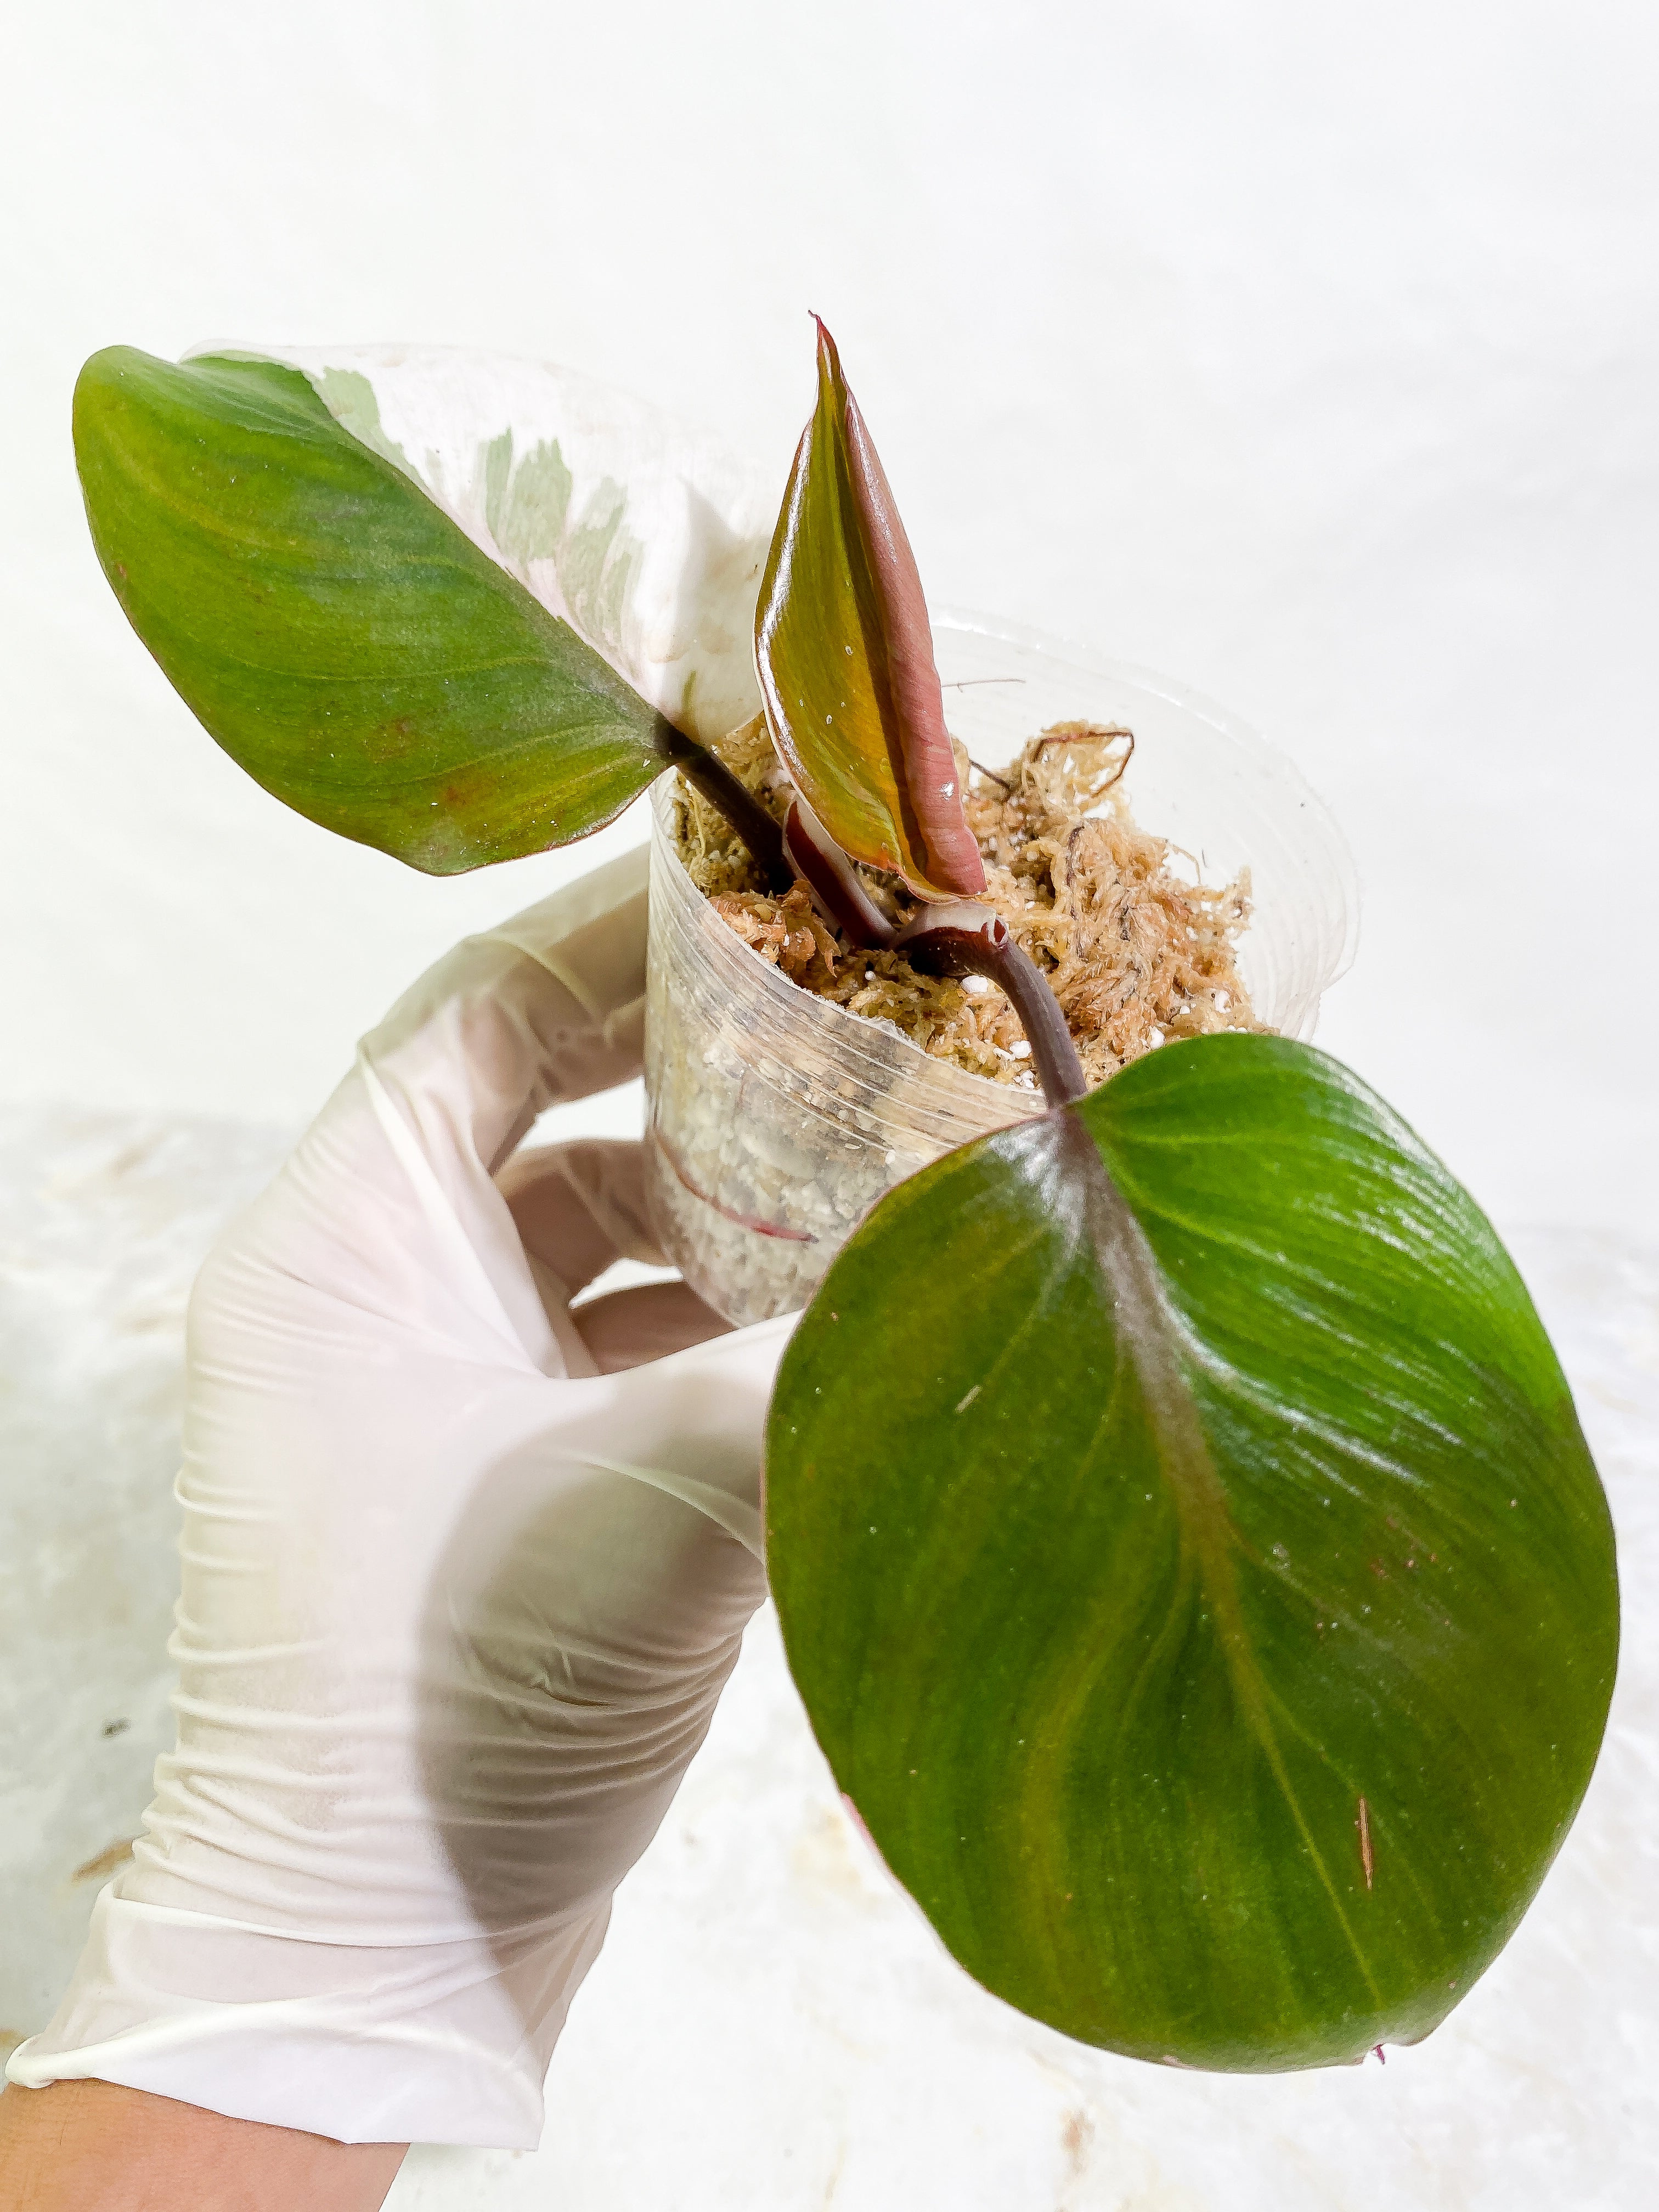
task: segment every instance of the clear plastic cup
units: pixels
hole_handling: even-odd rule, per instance
[[[748,949],[694,888],[674,849],[672,772],[653,788],[646,1048],[649,1200],[659,1241],[692,1287],[729,1321],[741,1325],[803,1307],[849,1232],[888,1189],[950,1148],[1044,1109],[1040,1094],[989,1081],[927,1054],[894,1030],[805,992]],[[1137,738],[1124,783],[1137,823],[1191,854],[1212,884],[1251,869],[1254,908],[1237,956],[1257,1018],[1288,1036],[1311,1036],[1322,993],[1346,970],[1354,950],[1359,904],[1352,860],[1337,825],[1290,762],[1224,712],[1170,680],[968,614],[935,614],[934,638],[950,727],[981,763],[998,768],[1045,726],[1071,719],[1126,724]]]

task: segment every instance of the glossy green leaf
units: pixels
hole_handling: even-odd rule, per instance
[[[966,823],[919,574],[890,487],[827,331],[819,321],[817,404],[798,448],[763,577],[756,621],[756,658],[772,737],[801,793],[840,848],[857,861],[899,872],[923,898],[974,896],[985,888],[983,861]]]
[[[1379,2041],[1419,2039],[1446,2014],[1509,1937],[1561,1842],[1594,1767],[1615,1671],[1618,1589],[1608,1511],[1557,1362],[1519,1278],[1474,1202],[1386,1107],[1333,1060],[1286,1040],[1237,1034],[1164,1047],[1079,1103],[952,1153],[889,1194],[836,1260],[785,1356],[768,1437],[768,1561],[791,1665],[828,1759],[888,1862],[963,1965],[993,1991],[1071,2035],[1135,2056],[1218,2069],[1277,2069],[1351,2060]]]
[[[595,651],[482,551],[396,465],[339,426],[301,374],[265,361],[207,357],[178,366],[118,347],[94,356],[82,373],[74,400],[76,452],[94,543],[105,572],[133,627],[210,734],[262,785],[313,820],[432,872],[453,872],[569,842],[611,820],[662,768],[662,719]]]

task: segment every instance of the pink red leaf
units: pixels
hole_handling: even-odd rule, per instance
[[[768,562],[757,616],[757,664],[773,737],[802,795],[837,843],[854,860],[897,872],[924,899],[971,896],[984,889],[983,862],[965,820],[920,577],[887,478],[842,370],[833,340],[819,321],[817,405],[799,443]]]

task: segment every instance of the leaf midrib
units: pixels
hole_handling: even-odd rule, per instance
[[[1210,1601],[1220,1645],[1236,1698],[1307,1850],[1328,1904],[1375,2003],[1382,2002],[1371,1969],[1298,1798],[1273,1723],[1268,1690],[1256,1664],[1240,1596],[1233,1554],[1238,1540],[1224,1486],[1215,1468],[1198,1405],[1185,1378],[1179,1348],[1185,1334],[1173,1314],[1156,1256],[1133,1210],[1115,1183],[1091,1133],[1072,1108],[1064,1117],[1088,1147],[1085,1164],[1080,1146],[1066,1145],[1085,1177],[1085,1216],[1111,1297],[1115,1321],[1127,1340],[1146,1403],[1159,1467],[1175,1502],[1182,1548],[1190,1554],[1200,1589]]]

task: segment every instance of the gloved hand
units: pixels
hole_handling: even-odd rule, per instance
[[[78,1973],[51,2026],[13,2054],[9,2077],[27,2087],[82,2075],[338,2139],[534,2146],[541,2131],[543,2075],[572,1995],[600,1948],[614,1887],[653,1834],[709,1720],[763,1588],[757,1494],[761,1429],[787,1320],[732,1334],[680,1284],[622,1292],[571,1315],[569,1300],[617,1255],[658,1259],[643,1213],[638,1147],[588,1143],[512,1157],[540,1109],[630,1078],[640,1067],[646,899],[644,854],[630,854],[444,959],[392,1011],[268,1193],[230,1230],[201,1272],[190,1310],[177,1751],[163,1759],[134,1860],[100,1896]]]

